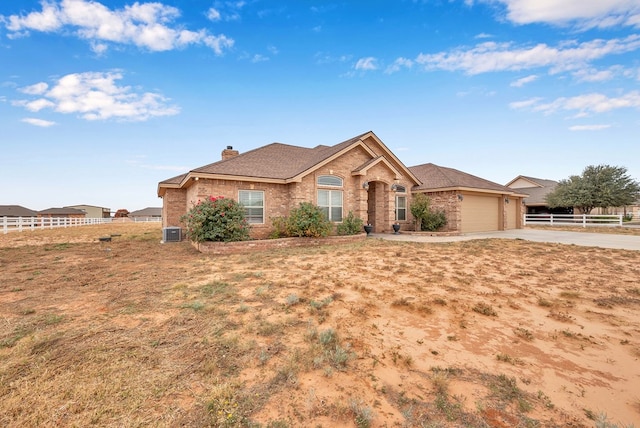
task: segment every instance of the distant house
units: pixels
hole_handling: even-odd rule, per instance
[[[0,205],[0,217],[37,217],[38,215],[37,211],[32,210],[18,205]]]
[[[402,230],[412,230],[415,224],[410,212],[412,194],[422,192],[438,199],[434,204],[447,205],[447,214],[451,215],[448,228],[455,231],[498,230],[521,226],[517,212],[523,195],[511,189],[457,171],[439,167],[406,167],[374,133],[370,131],[332,146],[321,145],[311,148],[274,143],[241,154],[230,146],[222,152],[222,160],[197,168],[178,176],[163,181],[158,184],[158,196],[163,198],[162,225],[185,227],[180,218],[199,201],[211,196],[223,196],[237,201],[244,205],[254,238],[266,238],[272,230],[272,218],[285,216],[301,202],[310,202],[320,207],[333,223],[339,223],[350,212],[373,226],[375,232],[390,232],[394,223],[400,223]],[[442,175],[450,180],[442,184],[436,180]]]
[[[111,216],[110,208],[94,206],[90,205],[74,205],[72,206],[66,206],[63,208],[73,208],[85,211],[87,218],[110,218]]]
[[[37,213],[39,217],[50,218],[83,218],[87,217],[86,212],[82,210],[75,208],[51,208],[44,210],[40,211]]]
[[[143,209],[131,212],[127,216],[135,221],[147,221],[155,219],[160,219],[162,216],[162,207],[148,207]]]
[[[573,214],[573,207],[560,207],[550,208],[547,203],[546,199],[547,195],[553,191],[559,183],[556,181],[525,176],[521,175],[508,182],[505,186],[510,188],[529,195],[523,200],[526,208],[526,214]]]

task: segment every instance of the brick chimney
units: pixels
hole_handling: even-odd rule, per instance
[[[234,150],[232,146],[227,146],[225,150],[222,151],[222,160],[224,160],[232,158],[239,155],[239,151],[238,150]]]

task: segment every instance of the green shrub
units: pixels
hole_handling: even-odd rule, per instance
[[[422,220],[421,229],[423,231],[435,231],[445,226],[447,222],[446,213],[442,210],[435,211],[429,211]]]
[[[191,241],[198,242],[210,241],[225,242],[249,240],[249,225],[245,217],[245,211],[243,206],[237,202],[220,196],[216,197],[211,196],[203,201],[199,201],[195,206],[190,209],[188,213],[181,217],[181,221],[186,224],[187,232],[187,236]]]
[[[284,232],[284,236],[295,237],[323,237],[328,236],[332,228],[332,224],[323,212],[319,207],[308,202],[301,202],[297,208],[292,209],[289,216],[284,219],[284,230],[277,233]],[[281,220],[274,220],[274,226],[282,225]]]
[[[350,211],[340,224],[337,225],[337,235],[354,235],[363,232],[363,220],[357,217]]]
[[[442,210],[431,210],[431,201],[429,197],[424,194],[416,194],[414,197],[410,206],[410,210],[420,230],[425,231],[435,231],[445,226],[447,221],[445,212]]]

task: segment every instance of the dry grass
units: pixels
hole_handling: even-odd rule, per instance
[[[137,426],[296,427],[300,426],[407,427],[593,426],[589,415],[610,414],[626,424],[640,420],[637,364],[640,326],[640,252],[635,252],[500,240],[471,241],[447,244],[418,244],[370,240],[345,246],[275,251],[245,255],[209,257],[199,254],[187,243],[160,244],[159,225],[122,224],[0,235],[0,426]],[[111,243],[98,243],[98,236],[117,234]]]

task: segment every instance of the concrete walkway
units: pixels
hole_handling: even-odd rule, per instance
[[[495,238],[502,239],[520,239],[529,241],[555,243],[583,246],[632,250],[640,251],[640,236],[614,234],[579,232],[574,232],[555,230],[518,229],[514,230],[479,233],[472,233],[464,234],[459,236],[439,237],[405,234],[401,233],[397,235],[392,234],[371,234],[370,237],[396,241],[417,242],[454,242],[470,240]]]

